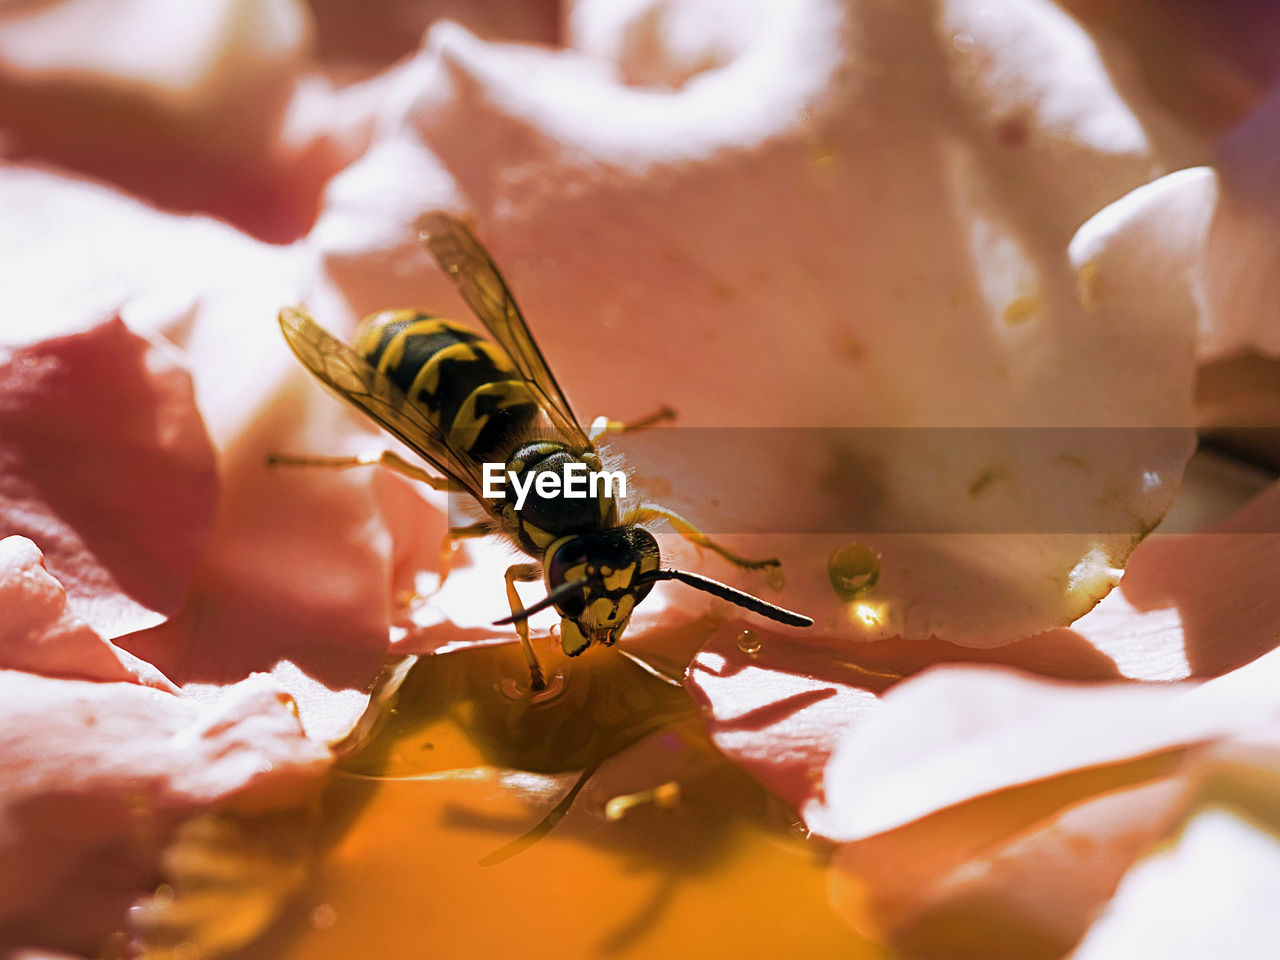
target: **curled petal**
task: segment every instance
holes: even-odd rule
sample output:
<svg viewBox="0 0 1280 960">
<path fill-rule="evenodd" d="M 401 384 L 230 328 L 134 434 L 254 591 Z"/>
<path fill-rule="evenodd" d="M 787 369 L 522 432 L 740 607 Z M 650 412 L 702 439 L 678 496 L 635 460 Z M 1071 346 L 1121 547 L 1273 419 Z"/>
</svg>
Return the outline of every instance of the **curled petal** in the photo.
<svg viewBox="0 0 1280 960">
<path fill-rule="evenodd" d="M 833 865 L 833 904 L 859 929 L 915 955 L 934 955 L 943 943 L 958 956 L 1060 956 L 1083 932 L 1095 912 L 1109 900 L 1131 863 L 1155 844 L 1207 792 L 1206 775 L 1237 785 L 1245 765 L 1256 770 L 1260 753 L 1274 766 L 1274 734 L 1280 703 L 1275 691 L 1278 656 L 1274 653 L 1203 685 L 1054 685 L 1002 672 L 938 668 L 888 691 L 878 713 L 846 734 L 827 766 L 825 806 L 812 801 L 804 812 L 811 828 L 846 840 Z M 1251 781 L 1266 792 L 1275 773 Z"/>
<path fill-rule="evenodd" d="M 1280 933 L 1271 898 L 1280 887 L 1280 840 L 1276 833 L 1224 809 L 1207 808 L 1193 816 L 1168 848 L 1154 853 L 1125 874 L 1114 899 L 1071 956 L 1072 960 L 1119 960 L 1149 951 L 1176 960 L 1204 957 L 1207 952 L 1240 957 L 1265 955 Z"/>
<path fill-rule="evenodd" d="M 136 681 L 175 694 L 177 688 L 153 667 L 99 636 L 89 625 L 69 611 L 64 588 L 45 569 L 40 551 L 30 540 L 15 536 L 0 540 L 0 610 L 4 610 L 0 636 L 0 667 L 69 678 L 109 681 Z"/>
<path fill-rule="evenodd" d="M 993 668 L 936 668 L 901 684 L 884 696 L 882 710 L 844 739 L 828 764 L 825 777 L 826 805 L 809 807 L 810 824 L 823 835 L 854 840 L 887 830 L 965 800 L 1074 771 L 1180 749 L 1232 735 L 1280 711 L 1280 699 L 1267 687 L 1280 668 L 1280 654 L 1274 651 L 1246 667 L 1200 686 L 1112 684 L 1085 686 L 1052 683 Z"/>
<path fill-rule="evenodd" d="M 67 589 L 72 609 L 104 637 L 113 638 L 160 622 L 177 611 L 209 531 L 217 490 L 213 451 L 195 406 L 190 377 L 164 349 L 129 331 L 117 317 L 79 333 L 11 350 L 0 358 L 0 512 L 8 531 L 29 537 L 40 546 L 50 571 Z"/>
<path fill-rule="evenodd" d="M 96 953 L 105 935 L 117 926 L 124 907 L 154 882 L 161 849 L 178 818 L 217 802 L 245 812 L 277 808 L 298 802 L 315 788 L 330 759 L 327 749 L 306 737 L 280 688 L 261 677 L 246 680 L 207 706 L 131 683 L 99 683 L 50 679 L 13 671 L 0 671 L 0 726 L 5 732 L 5 749 L 0 752 L 0 921 L 16 939 Z M 68 897 L 77 905 L 72 914 L 63 909 Z"/>
<path fill-rule="evenodd" d="M 831 873 L 831 905 L 856 928 L 882 942 L 890 942 L 906 956 L 1059 958 L 1079 937 L 1101 905 L 1105 904 L 1133 860 L 1159 838 L 1176 816 L 1185 791 L 1179 779 L 1166 775 L 1148 779 L 1155 770 L 1138 768 L 1078 782 L 1075 791 L 1031 790 L 957 808 L 870 839 L 842 846 L 834 858 Z"/>
<path fill-rule="evenodd" d="M 1082 637 L 1114 660 L 1124 674 L 1138 679 L 1163 680 L 1216 676 L 1240 666 L 1277 645 L 1274 624 L 1280 616 L 1280 602 L 1269 586 L 1269 573 L 1280 560 L 1280 485 L 1273 485 L 1229 518 L 1201 532 L 1156 535 L 1137 549 L 1118 590 L 1069 629 L 1048 634 L 1048 642 L 1066 642 L 1073 636 Z"/>
<path fill-rule="evenodd" d="M 183 17 L 162 0 L 125 0 L 107 12 L 89 0 L 54 0 L 6 8 L 0 15 L 0 108 L 6 116 L 7 155 L 34 164 L 49 164 L 119 184 L 154 203 L 179 211 L 206 210 L 279 242 L 296 239 L 312 219 L 319 187 L 334 167 L 337 151 L 321 140 L 293 143 L 280 134 L 309 47 L 310 17 L 298 0 L 214 0 Z"/>
</svg>

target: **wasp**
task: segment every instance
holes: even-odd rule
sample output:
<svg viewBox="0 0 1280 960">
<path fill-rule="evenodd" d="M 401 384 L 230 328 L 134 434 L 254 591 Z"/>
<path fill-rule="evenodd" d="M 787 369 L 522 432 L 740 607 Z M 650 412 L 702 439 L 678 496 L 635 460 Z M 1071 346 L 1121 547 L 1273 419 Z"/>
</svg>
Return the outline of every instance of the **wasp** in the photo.
<svg viewBox="0 0 1280 960">
<path fill-rule="evenodd" d="M 273 464 L 340 466 L 378 463 L 439 490 L 465 491 L 484 509 L 484 520 L 450 530 L 442 547 L 442 577 L 456 541 L 470 537 L 501 534 L 535 561 L 514 564 L 504 574 L 511 615 L 495 623 L 514 625 L 527 661 L 533 690 L 545 688 L 545 678 L 529 638 L 527 617 L 551 606 L 560 614 L 560 643 L 567 656 L 578 656 L 592 644 L 613 645 L 622 636 L 634 608 L 659 581 L 675 580 L 787 625 L 810 626 L 813 620 L 696 573 L 663 567 L 657 541 L 643 524 L 664 519 L 685 538 L 748 570 L 777 567 L 778 559 L 748 560 L 716 542 L 670 509 L 648 503 L 623 510 L 611 484 L 593 484 L 589 496 L 569 497 L 559 485 L 537 482 L 539 474 L 603 473 L 603 465 L 595 442 L 603 432 L 646 426 L 674 415 L 667 409 L 632 425 L 603 420 L 584 431 L 547 363 L 497 266 L 468 226 L 444 212 L 432 212 L 417 220 L 419 237 L 492 338 L 488 340 L 460 323 L 414 309 L 390 309 L 366 317 L 352 346 L 321 329 L 301 308 L 285 308 L 278 317 L 283 334 L 298 359 L 315 377 L 410 448 L 441 475 L 437 476 L 390 452 L 360 457 L 271 457 Z M 511 481 L 498 496 L 487 496 L 483 465 L 501 463 Z M 543 579 L 547 596 L 525 608 L 514 584 Z"/>
</svg>

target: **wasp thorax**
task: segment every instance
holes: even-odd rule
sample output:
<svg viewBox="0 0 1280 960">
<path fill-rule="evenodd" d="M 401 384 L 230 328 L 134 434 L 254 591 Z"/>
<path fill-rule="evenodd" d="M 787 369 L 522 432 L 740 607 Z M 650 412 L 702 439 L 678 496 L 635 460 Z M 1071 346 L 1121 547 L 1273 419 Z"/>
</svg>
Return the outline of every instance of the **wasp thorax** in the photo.
<svg viewBox="0 0 1280 960">
<path fill-rule="evenodd" d="M 583 533 L 612 525 L 617 517 L 612 485 L 607 480 L 614 475 L 600 473 L 600 460 L 592 453 L 583 455 L 573 452 L 559 441 L 537 441 L 520 446 L 507 462 L 497 489 L 490 490 L 491 464 L 486 464 L 486 493 L 501 499 L 504 519 L 531 552 L 539 553 L 564 536 Z M 625 477 L 619 470 L 616 476 Z"/>
<path fill-rule="evenodd" d="M 610 645 L 619 639 L 636 604 L 646 596 L 653 586 L 644 578 L 658 569 L 660 560 L 658 544 L 649 532 L 639 527 L 627 526 L 601 530 L 563 538 L 548 549 L 544 559 L 544 574 L 548 590 L 553 591 L 567 584 L 577 584 L 581 588 L 570 592 L 555 605 L 562 617 L 561 642 L 566 653 L 573 657 L 593 642 Z"/>
</svg>

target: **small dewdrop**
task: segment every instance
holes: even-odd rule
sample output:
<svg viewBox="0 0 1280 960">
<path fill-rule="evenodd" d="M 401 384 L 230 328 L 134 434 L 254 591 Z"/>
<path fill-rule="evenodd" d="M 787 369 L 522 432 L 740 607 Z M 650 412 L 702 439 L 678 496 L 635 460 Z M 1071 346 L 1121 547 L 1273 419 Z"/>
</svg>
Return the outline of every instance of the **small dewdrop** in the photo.
<svg viewBox="0 0 1280 960">
<path fill-rule="evenodd" d="M 828 559 L 828 574 L 833 590 L 842 601 L 849 602 L 861 597 L 874 587 L 879 577 L 881 565 L 880 553 L 863 543 L 853 542 L 834 552 Z"/>
<path fill-rule="evenodd" d="M 604 810 L 606 819 L 613 823 L 620 820 L 636 807 L 651 804 L 661 810 L 671 810 L 679 803 L 681 792 L 678 782 L 668 781 L 649 790 L 614 797 L 607 802 Z"/>
<path fill-rule="evenodd" d="M 759 653 L 762 648 L 762 639 L 755 631 L 748 629 L 744 629 L 739 633 L 736 643 L 737 647 L 742 653 L 753 656 Z"/>
</svg>

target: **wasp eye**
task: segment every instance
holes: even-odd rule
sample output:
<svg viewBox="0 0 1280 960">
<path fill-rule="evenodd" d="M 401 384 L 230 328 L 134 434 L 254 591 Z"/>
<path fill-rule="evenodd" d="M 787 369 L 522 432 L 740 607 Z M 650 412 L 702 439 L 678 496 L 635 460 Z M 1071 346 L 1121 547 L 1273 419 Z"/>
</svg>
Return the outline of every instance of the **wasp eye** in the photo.
<svg viewBox="0 0 1280 960">
<path fill-rule="evenodd" d="M 562 545 L 551 557 L 547 570 L 549 587 L 553 588 L 569 580 L 581 578 L 583 571 L 574 571 L 573 568 L 584 564 L 588 557 L 587 545 L 579 538 L 575 538 Z"/>
<path fill-rule="evenodd" d="M 583 579 L 586 571 L 582 568 L 588 557 L 588 546 L 579 538 L 575 538 L 563 544 L 551 557 L 547 567 L 547 585 L 549 589 L 554 589 L 567 582 Z M 572 593 L 557 603 L 557 608 L 565 618 L 575 619 L 583 613 L 586 607 L 586 589 Z"/>
</svg>

